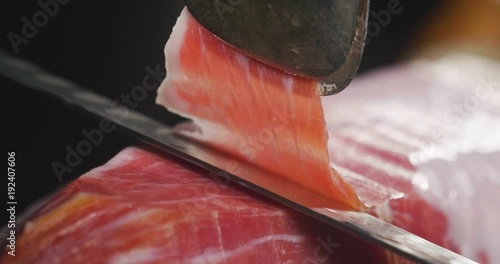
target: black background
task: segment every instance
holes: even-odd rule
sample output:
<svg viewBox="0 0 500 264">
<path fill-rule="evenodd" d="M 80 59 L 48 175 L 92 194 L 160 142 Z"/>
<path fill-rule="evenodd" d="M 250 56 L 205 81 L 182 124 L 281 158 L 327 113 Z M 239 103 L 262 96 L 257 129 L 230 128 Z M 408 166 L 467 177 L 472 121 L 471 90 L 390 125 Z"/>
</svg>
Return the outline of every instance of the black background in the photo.
<svg viewBox="0 0 500 264">
<path fill-rule="evenodd" d="M 115 0 L 101 1 L 71 0 L 67 5 L 61 5 L 58 13 L 26 44 L 20 44 L 17 56 L 31 61 L 59 75 L 114 99 L 119 98 L 120 94 L 129 94 L 134 85 L 140 85 L 146 73 L 145 66 L 164 65 L 163 49 L 177 17 L 183 7 L 182 0 L 119 1 Z M 3 139 L 6 144 L 6 151 L 16 151 L 16 197 L 18 204 L 17 214 L 35 200 L 70 182 L 83 173 L 107 161 L 124 147 L 140 143 L 119 130 L 104 136 L 103 142 L 70 173 L 64 175 L 61 183 L 50 165 L 55 161 L 63 163 L 67 153 L 66 146 L 74 146 L 84 138 L 82 129 L 90 130 L 98 126 L 97 120 L 72 109 L 49 96 L 39 93 L 0 77 L 0 83 L 3 94 L 4 110 L 3 127 L 7 132 Z M 422 1 L 400 0 L 404 10 L 401 14 L 394 15 L 390 24 L 374 37 L 366 48 L 360 72 L 368 71 L 394 62 L 412 46 L 414 33 L 420 29 L 439 1 Z M 24 16 L 31 20 L 34 13 L 41 10 L 36 1 L 5 1 L 0 8 L 0 48 L 9 53 L 15 54 L 7 36 L 10 31 L 20 35 Z M 168 124 L 176 123 L 177 118 L 154 104 L 155 92 L 149 92 L 148 97 L 136 109 Z M 386 9 L 389 0 L 373 0 L 371 9 L 375 11 Z M 7 199 L 7 183 L 3 186 L 2 202 Z M 2 224 L 8 219 L 2 217 Z"/>
</svg>

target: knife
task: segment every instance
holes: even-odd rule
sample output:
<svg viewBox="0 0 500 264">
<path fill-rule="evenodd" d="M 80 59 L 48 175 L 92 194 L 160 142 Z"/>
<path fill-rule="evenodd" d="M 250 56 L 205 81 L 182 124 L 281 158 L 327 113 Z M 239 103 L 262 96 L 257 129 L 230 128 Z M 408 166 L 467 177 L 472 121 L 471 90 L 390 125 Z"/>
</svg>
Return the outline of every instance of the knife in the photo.
<svg viewBox="0 0 500 264">
<path fill-rule="evenodd" d="M 269 173 L 250 164 L 233 159 L 232 157 L 205 147 L 175 134 L 171 128 L 141 113 L 128 109 L 128 116 L 116 113 L 116 103 L 107 98 L 82 87 L 68 80 L 58 77 L 31 63 L 12 56 L 0 50 L 0 74 L 27 87 L 52 95 L 71 105 L 81 109 L 102 119 L 110 120 L 144 142 L 164 152 L 178 157 L 207 170 L 212 174 L 240 185 L 292 208 L 318 220 L 372 242 L 418 263 L 477 263 L 473 261 L 363 212 L 350 211 L 326 197 L 303 188 L 281 177 L 274 177 Z M 17 225 L 19 232 L 24 225 L 51 197 L 47 197 L 28 210 L 28 214 L 23 217 Z M 238 173 L 232 173 L 224 168 L 230 162 L 237 162 L 239 166 Z M 5 225 L 0 231 L 3 236 L 8 229 Z"/>
<path fill-rule="evenodd" d="M 356 73 L 360 63 L 366 37 L 368 18 L 369 0 L 226 0 L 185 0 L 186 5 L 192 15 L 206 28 L 221 39 L 249 56 L 289 73 L 318 80 L 319 84 L 319 93 L 324 96 L 338 93 L 347 87 Z"/>
</svg>

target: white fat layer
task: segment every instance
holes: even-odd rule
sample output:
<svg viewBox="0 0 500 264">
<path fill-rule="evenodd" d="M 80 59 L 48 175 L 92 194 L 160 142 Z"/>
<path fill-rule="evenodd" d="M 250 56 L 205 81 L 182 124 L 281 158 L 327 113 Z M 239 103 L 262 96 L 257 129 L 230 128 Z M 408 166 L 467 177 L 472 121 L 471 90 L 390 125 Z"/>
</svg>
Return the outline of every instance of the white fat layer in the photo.
<svg viewBox="0 0 500 264">
<path fill-rule="evenodd" d="M 168 96 L 163 93 L 169 93 L 168 97 L 183 102 L 178 96 L 175 89 L 165 89 L 166 84 L 183 77 L 178 69 L 180 64 L 179 58 L 180 50 L 182 47 L 182 42 L 184 41 L 184 37 L 187 30 L 188 22 L 189 17 L 191 16 L 187 8 L 184 8 L 180 16 L 179 16 L 165 47 L 166 67 L 167 76 L 158 90 L 158 95 L 156 99 L 156 104 L 166 104 L 162 100 Z"/>
<path fill-rule="evenodd" d="M 161 252 L 159 249 L 151 248 L 136 248 L 127 252 L 119 254 L 113 256 L 108 263 L 113 264 L 127 264 L 152 262 L 162 260 L 159 257 Z"/>
<path fill-rule="evenodd" d="M 264 243 L 276 241 L 280 241 L 297 244 L 301 242 L 305 239 L 305 236 L 299 235 L 276 234 L 274 235 L 269 235 L 259 238 L 254 239 L 249 241 L 245 244 L 234 249 L 230 250 L 222 250 L 219 248 L 211 248 L 207 249 L 200 255 L 194 257 L 186 262 L 196 264 L 199 263 L 218 263 L 226 261 L 231 258 L 248 251 L 254 250 L 255 247 L 259 245 Z"/>
<path fill-rule="evenodd" d="M 286 89 L 290 95 L 293 91 L 293 85 L 294 87 L 293 81 L 293 77 L 290 75 L 286 75 L 284 79 L 283 77 L 283 84 Z"/>
</svg>

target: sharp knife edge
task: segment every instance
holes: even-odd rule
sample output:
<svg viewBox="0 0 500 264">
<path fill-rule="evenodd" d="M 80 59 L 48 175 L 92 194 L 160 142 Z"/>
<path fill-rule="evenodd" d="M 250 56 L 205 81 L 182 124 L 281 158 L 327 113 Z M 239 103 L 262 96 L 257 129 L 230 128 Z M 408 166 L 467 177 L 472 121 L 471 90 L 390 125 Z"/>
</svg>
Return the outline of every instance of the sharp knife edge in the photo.
<svg viewBox="0 0 500 264">
<path fill-rule="evenodd" d="M 313 206 L 331 202 L 326 198 L 304 189 L 280 177 L 269 177 L 268 172 L 260 170 L 250 165 L 234 160 L 229 156 L 214 151 L 181 137 L 176 136 L 169 127 L 156 121 L 149 117 L 128 108 L 128 116 L 118 116 L 116 112 L 116 104 L 111 100 L 95 93 L 65 79 L 58 77 L 31 63 L 9 55 L 0 49 L 0 74 L 27 87 L 47 93 L 95 115 L 112 121 L 119 126 L 126 129 L 145 142 L 165 152 L 178 157 L 218 175 L 223 175 L 232 181 L 265 196 L 288 206 L 309 216 L 358 236 L 404 256 L 411 260 L 421 263 L 477 263 L 473 261 L 372 216 L 367 213 Z M 230 161 L 239 162 L 240 169 L 237 176 L 224 170 L 225 165 Z M 30 212 L 36 211 L 44 205 L 38 202 L 36 208 L 30 208 Z"/>
</svg>

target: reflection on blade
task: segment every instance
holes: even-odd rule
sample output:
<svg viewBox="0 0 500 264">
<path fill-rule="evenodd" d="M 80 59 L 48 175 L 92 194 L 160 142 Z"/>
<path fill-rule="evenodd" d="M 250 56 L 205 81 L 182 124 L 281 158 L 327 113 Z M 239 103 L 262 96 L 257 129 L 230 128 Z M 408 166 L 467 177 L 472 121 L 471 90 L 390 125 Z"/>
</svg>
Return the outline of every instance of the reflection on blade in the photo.
<svg viewBox="0 0 500 264">
<path fill-rule="evenodd" d="M 112 121 L 131 132 L 144 141 L 162 150 L 177 156 L 210 171 L 219 177 L 230 180 L 333 226 L 345 230 L 418 262 L 425 263 L 476 263 L 472 261 L 365 213 L 350 211 L 346 208 L 323 196 L 312 192 L 282 178 L 243 162 L 175 135 L 170 128 L 146 116 L 128 109 L 125 116 L 122 111 L 116 111 L 117 107 L 111 100 L 79 87 L 73 83 L 50 74 L 44 70 L 27 62 L 11 57 L 0 51 L 0 73 L 6 77 L 34 89 L 48 93 L 98 116 Z"/>
</svg>

